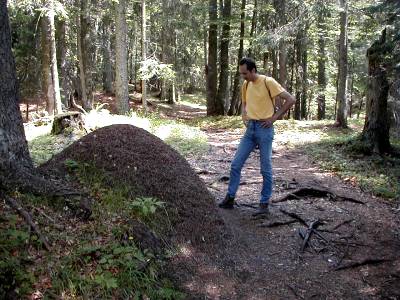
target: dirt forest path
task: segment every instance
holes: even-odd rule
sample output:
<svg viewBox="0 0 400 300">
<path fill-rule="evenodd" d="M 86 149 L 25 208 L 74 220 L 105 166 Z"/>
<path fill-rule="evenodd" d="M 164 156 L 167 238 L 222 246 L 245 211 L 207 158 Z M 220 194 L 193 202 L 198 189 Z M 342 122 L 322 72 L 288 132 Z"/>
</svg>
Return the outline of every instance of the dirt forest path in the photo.
<svg viewBox="0 0 400 300">
<path fill-rule="evenodd" d="M 187 291 L 188 299 L 390 299 L 400 299 L 400 213 L 398 206 L 364 193 L 330 173 L 321 171 L 309 159 L 300 147 L 288 148 L 284 136 L 276 133 L 273 148 L 273 167 L 275 182 L 270 214 L 263 218 L 251 217 L 258 203 L 262 180 L 259 168 L 259 152 L 253 152 L 243 168 L 241 184 L 236 198 L 237 204 L 233 210 L 217 209 L 217 201 L 226 195 L 230 164 L 244 129 L 211 129 L 206 131 L 209 147 L 207 152 L 200 156 L 185 157 L 215 197 L 215 208 L 223 219 L 226 229 L 223 246 L 204 242 L 205 248 L 210 248 L 209 252 L 187 252 L 182 264 L 178 261 L 172 275 Z M 182 105 L 176 105 L 175 109 L 169 110 L 161 109 L 166 117 L 189 119 L 204 115 L 206 111 L 189 109 Z M 310 194 L 304 187 L 314 187 L 314 195 Z"/>
<path fill-rule="evenodd" d="M 333 175 L 319 170 L 300 149 L 291 150 L 275 142 L 273 148 L 273 167 L 275 179 L 275 189 L 270 214 L 263 218 L 253 218 L 252 214 L 257 206 L 262 178 L 259 171 L 259 155 L 257 150 L 251 154 L 242 172 L 242 178 L 237 198 L 237 206 L 232 210 L 219 210 L 222 217 L 231 235 L 226 249 L 217 250 L 220 261 L 219 272 L 207 273 L 203 288 L 207 299 L 400 299 L 400 213 L 392 206 L 380 199 L 375 198 L 342 181 Z M 221 199 L 225 195 L 229 178 L 229 167 L 242 133 L 240 129 L 234 130 L 211 130 L 207 132 L 210 147 L 208 153 L 199 158 L 188 159 L 192 166 L 204 181 L 216 199 Z M 290 199 L 282 197 L 307 186 L 330 191 L 327 195 L 319 194 L 307 196 L 300 193 Z M 316 219 L 323 223 L 314 230 L 308 229 Z M 305 239 L 310 234 L 309 242 L 301 249 Z"/>
</svg>

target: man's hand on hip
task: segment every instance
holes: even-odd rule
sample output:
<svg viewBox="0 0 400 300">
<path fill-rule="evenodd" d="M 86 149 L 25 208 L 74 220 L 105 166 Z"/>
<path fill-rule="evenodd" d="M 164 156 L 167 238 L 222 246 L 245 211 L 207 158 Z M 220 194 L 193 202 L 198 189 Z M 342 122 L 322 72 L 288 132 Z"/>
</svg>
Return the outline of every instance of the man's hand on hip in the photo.
<svg viewBox="0 0 400 300">
<path fill-rule="evenodd" d="M 264 128 L 268 128 L 273 126 L 273 123 L 277 120 L 273 117 L 272 117 L 265 119 L 261 119 L 260 122 L 261 122 L 261 126 Z"/>
</svg>

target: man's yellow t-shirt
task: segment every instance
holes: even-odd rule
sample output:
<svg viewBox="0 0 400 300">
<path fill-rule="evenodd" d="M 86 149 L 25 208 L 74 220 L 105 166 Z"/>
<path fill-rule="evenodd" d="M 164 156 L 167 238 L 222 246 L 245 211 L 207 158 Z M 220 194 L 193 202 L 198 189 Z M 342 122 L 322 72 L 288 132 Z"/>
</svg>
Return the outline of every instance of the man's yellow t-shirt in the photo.
<svg viewBox="0 0 400 300">
<path fill-rule="evenodd" d="M 270 118 L 274 113 L 274 98 L 285 90 L 275 79 L 263 75 L 259 75 L 255 82 L 249 81 L 251 82 L 244 81 L 241 91 L 242 97 L 242 101 L 246 108 L 246 113 L 249 119 L 258 120 Z"/>
</svg>

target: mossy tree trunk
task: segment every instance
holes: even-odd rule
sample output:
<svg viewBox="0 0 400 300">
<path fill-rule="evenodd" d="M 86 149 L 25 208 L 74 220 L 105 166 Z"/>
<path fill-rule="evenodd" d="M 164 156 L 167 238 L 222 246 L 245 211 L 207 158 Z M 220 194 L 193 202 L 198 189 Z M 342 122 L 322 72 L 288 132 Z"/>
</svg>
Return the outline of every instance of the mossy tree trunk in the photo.
<svg viewBox="0 0 400 300">
<path fill-rule="evenodd" d="M 366 142 L 372 152 L 381 154 L 391 152 L 391 147 L 389 139 L 389 131 L 390 125 L 388 115 L 387 103 L 388 98 L 389 84 L 387 78 L 387 72 L 384 63 L 384 57 L 387 53 L 386 42 L 386 30 L 384 30 L 379 41 L 377 41 L 367 50 L 368 66 L 368 76 L 369 74 L 367 91 L 366 114 L 364 127 L 362 135 L 362 140 Z"/>
</svg>

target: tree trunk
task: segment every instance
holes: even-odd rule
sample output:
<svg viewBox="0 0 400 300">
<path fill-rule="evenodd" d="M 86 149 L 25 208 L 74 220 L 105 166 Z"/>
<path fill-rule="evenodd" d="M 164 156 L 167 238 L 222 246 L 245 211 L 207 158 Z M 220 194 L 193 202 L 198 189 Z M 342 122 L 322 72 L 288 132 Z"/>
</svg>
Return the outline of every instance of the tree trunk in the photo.
<svg viewBox="0 0 400 300">
<path fill-rule="evenodd" d="M 317 102 L 318 106 L 317 119 L 320 120 L 325 119 L 325 91 L 327 83 L 326 71 L 326 67 L 325 38 L 326 31 L 325 20 L 324 20 L 326 15 L 324 10 L 321 6 L 321 11 L 319 12 L 317 26 L 318 24 L 318 32 L 319 36 L 318 41 L 318 54 L 317 58 L 318 62 L 318 91 Z M 321 0 L 320 5 L 322 6 L 324 2 Z"/>
<path fill-rule="evenodd" d="M 206 70 L 207 80 L 207 116 L 216 115 L 216 109 L 215 102 L 217 91 L 217 52 L 218 48 L 217 39 L 217 35 L 218 29 L 217 25 L 218 17 L 218 9 L 217 0 L 209 0 L 209 23 L 208 56 L 208 64 Z"/>
<path fill-rule="evenodd" d="M 16 187 L 20 191 L 49 196 L 61 196 L 83 194 L 57 186 L 56 180 L 48 181 L 38 174 L 34 168 L 29 153 L 24 131 L 21 114 L 18 103 L 18 86 L 16 75 L 15 64 L 11 49 L 11 36 L 6 1 L 0 1 L 0 59 L 2 66 L 0 69 L 0 195 L 2 199 L 6 196 L 2 190 L 14 190 Z M 89 206 L 83 201 L 76 208 L 82 212 L 85 218 L 89 217 L 91 213 Z M 14 207 L 20 212 L 24 210 L 13 201 Z M 70 208 L 74 204 L 70 202 Z M 33 227 L 33 223 L 29 225 Z"/>
<path fill-rule="evenodd" d="M 336 120 L 336 125 L 343 128 L 347 128 L 347 113 L 348 109 L 347 96 L 347 79 L 348 67 L 347 63 L 348 59 L 347 54 L 348 47 L 347 40 L 348 15 L 347 11 L 348 9 L 348 5 L 347 0 L 340 0 L 340 27 L 339 50 L 339 60 L 338 79 L 338 83 L 337 96 L 336 98 L 338 105 Z"/>
<path fill-rule="evenodd" d="M 25 136 L 21 114 L 18 102 L 18 86 L 15 69 L 15 63 L 11 48 L 11 36 L 6 1 L 0 1 L 0 59 L 1 63 L 0 74 L 0 187 L 4 188 L 3 184 L 7 184 L 8 180 L 6 180 L 14 171 L 15 166 L 19 166 L 30 169 L 34 167 L 29 154 L 27 142 Z"/>
<path fill-rule="evenodd" d="M 301 56 L 302 49 L 301 51 L 301 35 L 299 34 L 296 39 L 295 46 L 296 59 L 295 60 L 295 79 L 296 77 L 295 91 L 296 99 L 301 99 L 301 74 L 300 70 L 302 54 Z M 296 101 L 294 109 L 294 119 L 297 120 L 301 120 L 301 106 L 302 102 L 300 101 Z"/>
<path fill-rule="evenodd" d="M 232 98 L 230 106 L 228 113 L 228 115 L 232 116 L 233 115 L 238 115 L 241 113 L 240 108 L 241 101 L 240 100 L 240 87 L 239 82 L 240 84 L 239 62 L 243 56 L 244 48 L 243 42 L 244 38 L 245 28 L 245 16 L 246 0 L 242 0 L 241 5 L 240 28 L 240 35 L 238 55 L 238 59 L 235 76 L 232 91 Z"/>
<path fill-rule="evenodd" d="M 141 10 L 142 16 L 142 58 L 143 64 L 146 60 L 147 53 L 146 44 L 146 1 L 142 0 L 141 4 L 142 12 Z M 146 96 L 147 98 L 146 80 L 142 78 L 142 105 L 145 111 L 147 111 L 147 105 Z"/>
<path fill-rule="evenodd" d="M 93 64 L 91 58 L 90 29 L 91 24 L 90 20 L 89 11 L 89 5 L 88 0 L 80 0 L 80 11 L 78 43 L 78 51 L 79 61 L 80 75 L 82 94 L 83 108 L 88 110 L 92 109 L 93 103 L 93 89 L 92 68 Z"/>
<path fill-rule="evenodd" d="M 52 86 L 53 90 L 52 93 L 54 98 L 54 102 L 55 114 L 59 114 L 62 113 L 61 100 L 58 72 L 57 62 L 56 49 L 55 30 L 54 15 L 54 4 L 53 0 L 49 0 L 48 4 L 49 8 L 46 16 L 48 20 L 49 29 L 48 32 L 50 34 L 49 38 L 50 44 L 50 60 L 51 74 Z"/>
<path fill-rule="evenodd" d="M 254 0 L 254 4 L 253 11 L 251 27 L 250 33 L 250 37 L 248 53 L 248 57 L 253 57 L 251 58 L 255 59 L 255 54 L 252 48 L 253 43 L 253 39 L 256 33 L 257 19 L 257 0 Z"/>
<path fill-rule="evenodd" d="M 367 51 L 368 63 L 368 83 L 365 121 L 362 138 L 370 148 L 372 152 L 381 154 L 391 152 L 391 147 L 389 139 L 389 132 L 390 126 L 387 108 L 387 102 L 389 87 L 386 70 L 384 63 L 386 52 L 385 46 L 386 40 L 386 28 L 382 33 L 380 40 L 375 42 Z"/>
<path fill-rule="evenodd" d="M 116 51 L 115 49 L 116 57 L 116 75 L 115 73 L 116 82 L 115 86 L 116 90 L 116 98 L 118 113 L 123 115 L 129 111 L 129 96 L 128 89 L 127 50 L 127 37 L 126 10 L 126 5 L 125 0 L 120 0 L 115 4 L 116 8 Z"/>
<path fill-rule="evenodd" d="M 51 71 L 50 63 L 51 65 L 50 54 L 50 43 L 48 30 L 49 30 L 48 20 L 46 17 L 42 17 L 40 23 L 41 21 L 41 49 L 42 53 L 41 70 L 41 84 L 42 94 L 45 99 L 46 103 L 46 110 L 49 115 L 54 115 L 54 103 L 55 105 L 52 86 Z"/>
<path fill-rule="evenodd" d="M 218 92 L 216 98 L 216 114 L 221 115 L 225 115 L 225 104 L 229 95 L 228 85 L 229 75 L 229 53 L 230 31 L 231 5 L 231 0 L 224 0 L 223 10 L 222 14 L 224 23 L 223 24 L 222 32 L 221 36 L 220 57 L 220 70 L 219 85 Z"/>
<path fill-rule="evenodd" d="M 308 84 L 307 86 L 308 78 L 308 67 L 307 63 L 308 55 L 307 47 L 308 41 L 307 35 L 308 29 L 309 24 L 305 24 L 305 26 L 304 30 L 302 34 L 301 45 L 302 59 L 301 57 L 302 63 L 302 83 L 301 104 L 301 119 L 303 120 L 307 119 L 307 94 Z"/>
<path fill-rule="evenodd" d="M 282 87 L 286 88 L 287 80 L 287 70 L 286 66 L 287 60 L 287 47 L 286 43 L 283 38 L 282 38 L 279 44 L 279 82 L 282 86 Z M 281 0 L 280 2 L 279 0 L 276 8 L 277 10 L 277 15 L 279 19 L 279 25 L 283 27 L 286 23 L 286 0 Z"/>
<path fill-rule="evenodd" d="M 103 55 L 103 89 L 107 94 L 111 94 L 113 91 L 113 78 L 112 73 L 111 50 L 111 43 L 110 38 L 111 40 L 110 23 L 111 23 L 109 18 L 105 16 L 103 19 L 103 35 L 102 39 L 103 43 L 102 45 Z"/>
<path fill-rule="evenodd" d="M 163 20 L 162 33 L 161 42 L 162 40 L 162 46 L 161 61 L 167 64 L 171 64 L 177 67 L 177 64 L 173 62 L 176 57 L 171 50 L 175 47 L 171 46 L 176 42 L 174 34 L 175 30 L 173 23 L 168 16 L 173 13 L 176 8 L 173 2 L 167 0 L 163 0 L 162 5 L 162 9 L 164 16 Z M 172 104 L 176 102 L 175 87 L 175 82 L 169 80 L 161 79 L 161 99 L 166 99 L 168 104 Z"/>
<path fill-rule="evenodd" d="M 278 57 L 277 52 L 276 50 L 272 50 L 272 76 L 274 79 L 278 79 Z"/>
<path fill-rule="evenodd" d="M 68 72 L 67 49 L 67 44 L 66 40 L 67 34 L 67 28 L 66 21 L 62 19 L 57 22 L 58 26 L 57 27 L 58 34 L 57 53 L 57 57 L 59 62 L 60 72 L 60 81 L 61 89 L 60 93 L 61 97 L 61 101 L 67 109 L 70 107 L 69 99 L 69 95 Z"/>
</svg>

